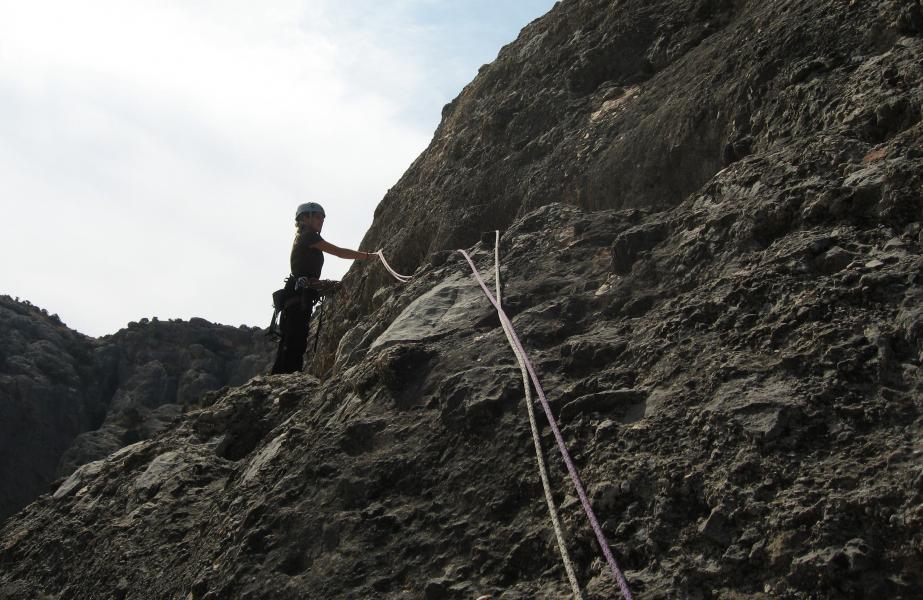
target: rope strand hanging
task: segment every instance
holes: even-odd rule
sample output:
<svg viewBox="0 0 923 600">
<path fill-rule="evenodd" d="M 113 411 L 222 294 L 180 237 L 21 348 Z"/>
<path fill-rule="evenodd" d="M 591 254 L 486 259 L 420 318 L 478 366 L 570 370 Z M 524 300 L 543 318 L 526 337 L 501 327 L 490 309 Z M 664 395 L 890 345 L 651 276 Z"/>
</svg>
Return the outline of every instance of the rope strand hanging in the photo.
<svg viewBox="0 0 923 600">
<path fill-rule="evenodd" d="M 618 585 L 624 600 L 633 600 L 629 587 L 612 553 L 604 533 L 592 508 L 581 480 L 568 451 L 562 435 L 555 420 L 540 382 L 511 322 L 500 305 L 499 246 L 499 230 L 496 234 L 495 263 L 496 298 L 491 294 L 470 256 L 462 249 L 457 250 L 467 261 L 477 282 L 485 295 L 497 311 L 504 331 L 519 362 L 523 378 L 533 436 L 547 502 L 552 516 L 556 538 L 575 597 L 582 600 L 582 596 L 564 544 L 545 469 L 537 426 L 532 408 L 531 392 L 526 375 L 531 379 L 573 484 L 614 579 Z M 394 278 L 403 283 L 409 282 L 413 276 L 402 275 L 393 270 L 387 262 L 381 249 L 376 253 L 385 268 Z"/>
<path fill-rule="evenodd" d="M 514 342 L 509 328 L 505 322 L 501 321 L 505 335 L 516 356 L 520 368 L 525 396 L 525 400 L 541 481 L 557 544 L 574 597 L 578 600 L 583 600 L 583 596 L 567 549 L 552 493 L 539 432 L 535 415 L 528 372 L 524 365 L 524 361 Z M 495 283 L 497 303 L 502 306 L 501 294 L 499 248 L 500 232 L 495 231 Z"/>
<path fill-rule="evenodd" d="M 565 442 L 552 413 L 543 389 L 532 365 L 508 317 L 490 292 L 473 262 L 466 251 L 458 250 L 468 263 L 475 278 L 490 302 L 494 305 L 502 322 L 509 328 L 511 336 L 529 374 L 535 388 L 565 464 L 591 526 L 615 580 L 619 586 L 625 600 L 632 600 L 632 596 L 625 579 L 615 560 L 605 536 L 592 508 L 579 475 L 567 450 Z"/>
<path fill-rule="evenodd" d="M 402 275 L 393 270 L 386 260 L 384 255 L 383 250 L 379 250 L 373 253 L 378 256 L 381 262 L 385 268 L 394 278 L 403 283 L 409 282 L 412 277 L 407 275 Z"/>
</svg>

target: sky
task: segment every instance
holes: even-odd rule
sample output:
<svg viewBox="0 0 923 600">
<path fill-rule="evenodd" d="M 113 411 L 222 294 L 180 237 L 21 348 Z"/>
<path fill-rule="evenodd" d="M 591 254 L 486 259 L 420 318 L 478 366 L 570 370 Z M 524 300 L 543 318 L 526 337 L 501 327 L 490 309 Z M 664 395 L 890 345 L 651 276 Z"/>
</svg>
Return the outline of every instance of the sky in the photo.
<svg viewBox="0 0 923 600">
<path fill-rule="evenodd" d="M 0 293 L 21 298 L 58 315 L 70 327 L 93 337 L 110 334 L 141 318 L 202 318 L 222 324 L 268 326 L 272 294 L 287 276 L 295 209 L 301 202 L 319 201 L 328 213 L 322 236 L 335 245 L 355 249 L 370 225 L 375 206 L 430 141 L 444 107 L 526 24 L 550 10 L 555 0 L 266 0 L 0 0 Z M 327 255 L 323 277 L 340 279 L 351 262 Z"/>
</svg>

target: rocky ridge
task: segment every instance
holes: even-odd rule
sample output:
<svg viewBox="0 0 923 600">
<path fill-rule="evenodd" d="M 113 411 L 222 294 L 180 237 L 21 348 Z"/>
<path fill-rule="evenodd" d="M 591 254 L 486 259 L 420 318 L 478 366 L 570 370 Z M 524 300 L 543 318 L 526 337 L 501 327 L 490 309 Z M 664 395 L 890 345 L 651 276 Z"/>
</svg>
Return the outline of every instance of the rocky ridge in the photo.
<svg viewBox="0 0 923 600">
<path fill-rule="evenodd" d="M 105 417 L 107 390 L 106 382 L 99 372 L 92 348 L 87 338 L 68 328 L 58 318 L 28 303 L 17 301 L 7 296 L 0 296 L 0 416 L 0 521 L 47 491 L 49 483 L 56 477 L 59 460 L 76 436 L 97 426 Z"/>
<path fill-rule="evenodd" d="M 196 318 L 188 322 L 143 319 L 112 335 L 94 340 L 68 328 L 58 317 L 28 303 L 0 295 L 0 409 L 5 417 L 0 422 L 0 513 L 1 520 L 42 494 L 54 480 L 71 474 L 77 466 L 102 458 L 133 442 L 150 437 L 175 422 L 188 407 L 198 405 L 204 393 L 230 385 L 239 385 L 258 373 L 266 372 L 272 348 L 259 329 L 219 326 Z"/>
<path fill-rule="evenodd" d="M 162 433 L 85 466 L 6 525 L 0 533 L 0 597 L 143 598 L 559 598 L 569 593 L 542 503 L 519 375 L 495 315 L 452 248 L 468 247 L 483 272 L 491 270 L 493 227 L 502 228 L 504 305 L 537 366 L 598 514 L 637 598 L 917 598 L 923 593 L 923 396 L 921 392 L 923 264 L 923 17 L 919 2 L 609 2 L 572 0 L 532 24 L 448 106 L 431 147 L 385 197 L 364 244 L 385 247 L 399 271 L 415 273 L 407 286 L 392 282 L 376 265 L 357 265 L 346 278 L 354 294 L 338 308 L 311 374 L 262 377 L 215 395 Z M 545 445 L 577 574 L 589 598 L 616 597 L 544 425 Z"/>
<path fill-rule="evenodd" d="M 915 597 L 922 588 L 920 385 L 920 272 L 923 256 L 918 227 L 904 232 L 849 227 L 796 229 L 742 254 L 738 246 L 753 234 L 697 196 L 682 216 L 634 210 L 591 212 L 554 204 L 528 214 L 503 235 L 505 306 L 540 372 L 613 547 L 638 598 Z M 219 395 L 213 405 L 190 413 L 176 428 L 83 468 L 5 528 L 0 555 L 7 598 L 44 592 L 62 597 L 303 597 L 553 598 L 569 593 L 546 520 L 516 368 L 492 309 L 457 258 L 449 255 L 420 271 L 372 320 L 388 323 L 357 359 L 347 360 L 342 375 L 322 383 L 309 375 L 263 377 Z M 615 591 L 544 428 L 557 494 L 579 576 L 590 598 L 614 597 Z M 715 252 L 705 258 L 688 234 L 708 228 Z M 483 273 L 490 271 L 492 243 L 480 243 L 471 250 Z M 653 243 L 650 222 L 671 233 Z M 66 560 L 80 547 L 81 562 Z M 630 271 L 619 265 L 633 254 Z"/>
</svg>

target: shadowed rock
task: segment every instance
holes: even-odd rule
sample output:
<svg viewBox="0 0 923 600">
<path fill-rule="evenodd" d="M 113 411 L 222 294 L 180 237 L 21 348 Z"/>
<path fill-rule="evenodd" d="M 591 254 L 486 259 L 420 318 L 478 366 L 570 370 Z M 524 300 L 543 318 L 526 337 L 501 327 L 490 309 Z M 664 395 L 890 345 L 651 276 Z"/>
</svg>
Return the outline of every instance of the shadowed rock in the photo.
<svg viewBox="0 0 923 600">
<path fill-rule="evenodd" d="M 149 438 L 175 424 L 186 409 L 202 404 L 205 393 L 229 385 L 238 385 L 267 368 L 272 347 L 258 329 L 225 327 L 194 318 L 191 322 L 143 320 L 113 335 L 94 340 L 67 328 L 55 315 L 6 296 L 0 296 L 0 413 L 0 521 L 45 492 L 55 479 L 69 475 L 79 466 L 102 458 L 128 445 Z"/>
<path fill-rule="evenodd" d="M 216 393 L 152 437 L 85 469 L 57 497 L 42 496 L 0 530 L 0 597 L 325 598 L 562 598 L 571 594 L 551 535 L 516 363 L 497 321 L 453 248 L 466 247 L 483 273 L 493 265 L 492 228 L 500 227 L 504 303 L 538 373 L 607 538 L 637 598 L 915 598 L 923 596 L 921 430 L 921 285 L 923 43 L 919 36 L 917 2 L 564 1 L 529 26 L 446 109 L 432 143 L 381 202 L 364 244 L 384 248 L 398 271 L 415 273 L 409 284 L 391 283 L 376 263 L 357 264 L 345 279 L 353 293 L 330 317 L 313 373 L 260 378 Z M 545 423 L 539 418 L 552 485 L 579 580 L 589 600 L 618 597 Z M 155 390 L 161 375 L 153 366 L 138 376 Z"/>
</svg>

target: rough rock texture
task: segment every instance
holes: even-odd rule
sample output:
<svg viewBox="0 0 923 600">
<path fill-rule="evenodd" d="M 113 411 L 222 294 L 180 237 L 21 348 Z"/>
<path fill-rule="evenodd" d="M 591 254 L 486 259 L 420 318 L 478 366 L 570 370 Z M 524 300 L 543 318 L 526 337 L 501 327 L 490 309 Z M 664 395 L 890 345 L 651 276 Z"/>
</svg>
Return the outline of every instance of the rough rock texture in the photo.
<svg viewBox="0 0 923 600">
<path fill-rule="evenodd" d="M 174 422 L 187 407 L 197 405 L 203 393 L 231 385 L 238 385 L 266 370 L 272 347 L 258 329 L 220 326 L 196 318 L 188 322 L 143 320 L 113 335 L 93 340 L 66 327 L 57 317 L 28 303 L 0 295 L 0 416 L 0 519 L 5 518 L 48 490 L 49 484 L 57 478 L 68 475 L 78 466 L 101 458 L 133 442 L 150 437 Z"/>
<path fill-rule="evenodd" d="M 548 15 L 531 23 L 445 109 L 431 144 L 380 202 L 362 248 L 382 248 L 399 273 L 411 273 L 437 251 L 470 246 L 485 231 L 507 228 L 514 219 L 537 206 L 558 201 L 593 209 L 636 207 L 665 209 L 676 206 L 729 165 L 785 152 L 794 160 L 808 147 L 821 164 L 795 164 L 804 171 L 798 179 L 806 187 L 817 175 L 819 192 L 833 175 L 873 149 L 883 149 L 881 168 L 913 147 L 921 117 L 920 36 L 923 18 L 919 0 L 753 0 L 574 0 L 557 3 Z M 363 314 L 389 276 L 376 266 L 361 265 L 349 283 L 358 302 L 343 311 L 342 328 L 328 328 L 328 356 L 357 315 Z M 884 208 L 892 222 L 906 223 L 903 205 Z M 868 195 L 888 194 L 886 182 L 872 176 Z M 912 177 L 904 165 L 892 178 Z M 836 210 L 849 211 L 849 205 L 840 203 Z"/>
<path fill-rule="evenodd" d="M 483 272 L 491 270 L 493 226 L 502 226 L 504 304 L 537 367 L 594 505 L 637 599 L 916 598 L 923 596 L 923 124 L 923 13 L 918 2 L 784 1 L 612 2 L 567 0 L 530 26 L 449 105 L 432 145 L 384 199 L 365 244 L 394 240 L 384 249 L 400 271 L 416 273 L 407 286 L 388 281 L 378 265 L 361 264 L 346 277 L 353 293 L 332 320 L 313 375 L 263 377 L 214 395 L 166 431 L 81 468 L 0 530 L 0 598 L 452 598 L 561 598 L 569 593 L 547 521 L 517 369 L 496 317 L 452 247 L 469 247 Z M 617 596 L 543 424 L 556 496 L 586 598 Z"/>
<path fill-rule="evenodd" d="M 257 328 L 220 326 L 195 318 L 188 321 L 142 321 L 96 342 L 96 352 L 103 371 L 109 375 L 112 393 L 106 418 L 100 427 L 79 436 L 62 458 L 59 471 L 61 475 L 68 475 L 79 465 L 101 458 L 129 444 L 145 439 L 171 425 L 188 407 L 198 405 L 205 393 L 227 386 L 238 386 L 255 375 L 268 372 L 275 345 Z"/>
<path fill-rule="evenodd" d="M 613 547 L 638 598 L 917 597 L 923 589 L 923 495 L 919 295 L 923 249 L 916 226 L 905 233 L 846 225 L 795 227 L 766 244 L 757 243 L 743 216 L 776 203 L 784 187 L 744 201 L 704 191 L 673 213 L 634 210 L 591 212 L 561 205 L 546 206 L 518 221 L 503 237 L 505 304 L 544 382 Z M 259 378 L 219 395 L 213 405 L 188 414 L 175 429 L 78 470 L 55 493 L 33 504 L 2 531 L 0 592 L 11 598 L 47 593 L 58 597 L 327 598 L 405 597 L 410 598 L 558 598 L 568 592 L 545 517 L 517 371 L 491 308 L 455 257 L 447 256 L 389 299 L 343 346 L 341 375 L 321 383 L 308 374 Z M 597 548 L 556 458 L 552 458 L 553 479 L 579 576 L 590 598 L 612 597 L 616 590 L 600 565 Z M 660 243 L 637 242 L 640 224 L 656 222 L 671 232 Z M 640 249 L 628 273 L 617 275 L 618 247 Z M 485 242 L 474 247 L 475 260 L 488 272 L 493 249 Z M 716 211 L 719 197 L 732 204 Z"/>
<path fill-rule="evenodd" d="M 58 318 L 28 303 L 18 302 L 7 296 L 0 295 L 0 521 L 44 493 L 55 476 L 61 456 L 79 433 L 98 427 L 105 415 L 107 402 L 107 386 L 99 370 L 89 339 L 63 325 Z"/>
</svg>

